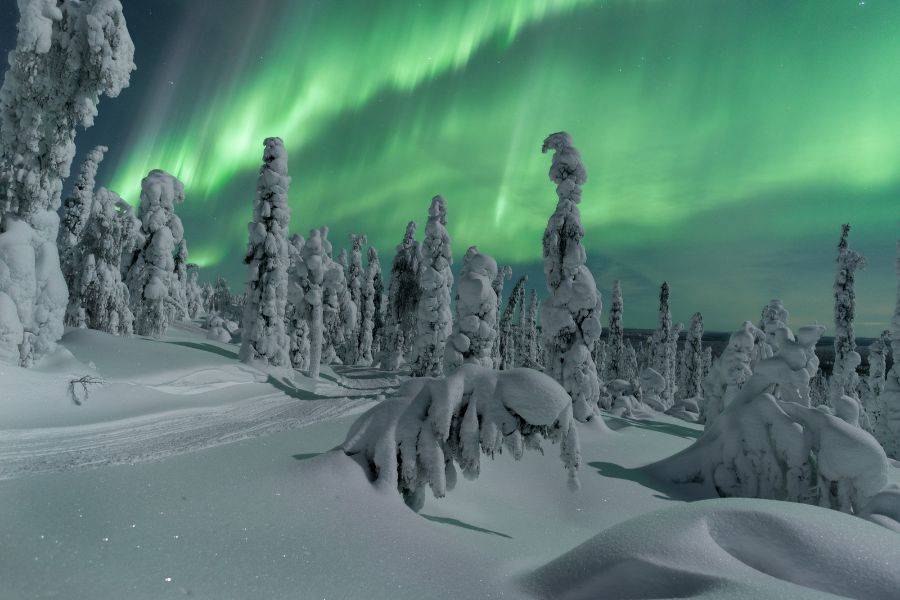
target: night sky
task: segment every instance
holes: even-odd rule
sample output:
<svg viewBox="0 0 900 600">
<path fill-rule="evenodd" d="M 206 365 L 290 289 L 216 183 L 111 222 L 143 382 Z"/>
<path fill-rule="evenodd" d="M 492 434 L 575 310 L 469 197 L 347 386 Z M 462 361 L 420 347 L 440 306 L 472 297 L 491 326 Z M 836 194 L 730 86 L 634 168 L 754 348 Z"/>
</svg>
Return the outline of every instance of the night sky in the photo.
<svg viewBox="0 0 900 600">
<path fill-rule="evenodd" d="M 548 132 L 571 132 L 589 173 L 581 206 L 591 268 L 606 299 L 614 278 L 622 279 L 627 327 L 653 327 L 658 283 L 671 282 L 674 319 L 684 321 L 700 309 L 709 329 L 734 330 L 744 319 L 758 320 L 761 307 L 772 297 L 783 298 L 795 325 L 817 320 L 830 326 L 834 255 L 841 222 L 852 222 L 851 243 L 869 258 L 869 267 L 858 276 L 858 333 L 870 335 L 887 327 L 894 302 L 894 242 L 900 231 L 900 3 L 893 0 L 724 0 L 658 1 L 522 0 L 472 1 L 131 0 L 123 3 L 139 66 L 120 98 L 103 100 L 95 127 L 78 135 L 78 161 L 93 144 L 111 147 L 97 179 L 136 204 L 141 178 L 152 168 L 163 168 L 185 181 L 188 199 L 178 210 L 184 222 L 192 260 L 202 265 L 203 280 L 223 273 L 238 289 L 247 268 L 241 263 L 264 137 L 281 136 L 290 152 L 292 231 L 328 224 L 336 247 L 345 245 L 348 232 L 366 232 L 387 269 L 409 218 L 419 220 L 421 235 L 430 198 L 438 192 L 447 198 L 449 225 L 457 258 L 472 244 L 523 273 L 543 292 L 541 236 L 556 199 L 540 144 Z M 14 44 L 15 1 L 0 0 L 0 50 Z"/>
</svg>

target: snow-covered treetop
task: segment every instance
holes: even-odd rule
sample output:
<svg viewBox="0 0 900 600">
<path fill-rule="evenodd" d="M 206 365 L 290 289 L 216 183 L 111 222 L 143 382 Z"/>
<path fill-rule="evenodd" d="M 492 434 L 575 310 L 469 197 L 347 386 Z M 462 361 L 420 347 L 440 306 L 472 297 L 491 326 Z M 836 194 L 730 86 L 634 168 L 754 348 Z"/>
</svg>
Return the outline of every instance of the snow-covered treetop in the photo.
<svg viewBox="0 0 900 600">
<path fill-rule="evenodd" d="M 163 170 L 154 169 L 141 181 L 140 210 L 140 218 L 145 231 L 152 233 L 165 226 L 171 226 L 174 219 L 174 205 L 183 202 L 185 197 L 183 182 Z M 181 236 L 175 235 L 175 240 L 179 240 Z"/>
<path fill-rule="evenodd" d="M 446 202 L 442 196 L 438 195 L 433 198 L 428 212 L 429 216 L 424 239 L 421 249 L 427 264 L 439 272 L 452 264 L 452 258 L 449 234 L 446 229 L 447 215 Z"/>
<path fill-rule="evenodd" d="M 62 20 L 63 15 L 55 0 L 18 0 L 17 4 L 20 14 L 20 20 L 18 26 L 17 50 L 27 52 L 35 52 L 41 55 L 49 52 L 52 42 L 52 34 L 53 22 Z"/>
<path fill-rule="evenodd" d="M 257 198 L 254 204 L 254 222 L 259 223 L 273 219 L 281 228 L 286 228 L 290 220 L 290 208 L 288 204 L 288 191 L 291 179 L 288 174 L 287 153 L 284 147 L 282 139 L 277 137 L 265 138 L 264 144 L 263 163 L 260 168 L 257 189 Z"/>
<path fill-rule="evenodd" d="M 587 181 L 587 174 L 579 152 L 573 145 L 573 140 L 567 132 L 558 132 L 550 135 L 544 140 L 542 147 L 542 153 L 553 150 L 554 154 L 549 172 L 550 179 L 557 184 L 557 194 L 560 200 L 568 200 L 578 204 L 581 199 L 581 186 Z"/>
</svg>

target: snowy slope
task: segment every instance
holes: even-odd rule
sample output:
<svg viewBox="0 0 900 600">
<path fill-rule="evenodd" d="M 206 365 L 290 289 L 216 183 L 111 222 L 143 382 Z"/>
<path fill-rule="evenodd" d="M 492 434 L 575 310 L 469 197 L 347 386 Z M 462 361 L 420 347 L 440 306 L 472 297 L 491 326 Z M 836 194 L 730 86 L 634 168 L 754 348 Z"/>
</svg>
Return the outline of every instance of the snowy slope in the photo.
<svg viewBox="0 0 900 600">
<path fill-rule="evenodd" d="M 185 329 L 165 342 L 118 340 L 80 339 L 95 332 L 70 332 L 63 342 L 74 358 L 43 369 L 29 385 L 35 387 L 92 362 L 109 385 L 130 385 L 133 394 L 105 397 L 98 391 L 80 408 L 56 391 L 13 427 L 0 419 L 0 561 L 2 599 L 62 597 L 70 599 L 259 598 L 659 598 L 659 588 L 626 587 L 607 558 L 615 555 L 632 581 L 678 582 L 662 594 L 711 597 L 824 597 L 823 590 L 845 592 L 831 583 L 854 573 L 875 583 L 852 587 L 854 597 L 879 598 L 884 589 L 900 589 L 900 574 L 883 566 L 900 552 L 900 536 L 870 523 L 819 508 L 763 501 L 727 500 L 687 504 L 691 498 L 648 481 L 636 468 L 689 446 L 700 428 L 662 416 L 648 423 L 609 418 L 612 433 L 587 425 L 579 427 L 584 462 L 581 491 L 571 493 L 555 447 L 515 462 L 507 455 L 484 461 L 478 481 L 461 480 L 444 500 L 429 498 L 419 515 L 410 511 L 396 494 L 375 491 L 353 459 L 330 450 L 342 442 L 356 414 L 397 383 L 395 377 L 376 371 L 331 372 L 329 383 L 313 387 L 312 382 L 229 381 L 227 373 L 255 375 L 225 353 L 211 352 L 197 334 Z M 50 428 L 35 427 L 44 405 L 66 413 Z M 219 378 L 220 387 L 194 393 L 192 373 L 221 373 L 196 380 L 200 388 Z M 702 575 L 710 559 L 721 568 L 713 585 Z M 873 558 L 835 565 L 835 557 L 866 555 Z M 670 560 L 671 573 L 643 567 Z M 800 575 L 792 579 L 776 569 L 779 564 Z M 235 346 L 215 345 L 233 353 Z"/>
</svg>

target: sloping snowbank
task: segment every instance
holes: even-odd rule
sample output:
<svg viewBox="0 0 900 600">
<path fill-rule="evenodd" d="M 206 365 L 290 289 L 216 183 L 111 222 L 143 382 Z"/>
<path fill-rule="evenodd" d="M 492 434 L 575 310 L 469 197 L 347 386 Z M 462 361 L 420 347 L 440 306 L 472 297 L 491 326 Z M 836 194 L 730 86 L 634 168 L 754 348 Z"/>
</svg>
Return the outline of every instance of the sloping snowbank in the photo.
<svg viewBox="0 0 900 600">
<path fill-rule="evenodd" d="M 686 504 L 643 515 L 611 528 L 533 572 L 524 579 L 524 587 L 538 597 L 565 600 L 593 600 L 599 598 L 638 599 L 685 597 L 817 599 L 835 597 L 883 599 L 896 598 L 900 587 L 900 536 L 891 531 L 837 511 L 807 505 L 755 499 L 715 499 Z"/>
</svg>

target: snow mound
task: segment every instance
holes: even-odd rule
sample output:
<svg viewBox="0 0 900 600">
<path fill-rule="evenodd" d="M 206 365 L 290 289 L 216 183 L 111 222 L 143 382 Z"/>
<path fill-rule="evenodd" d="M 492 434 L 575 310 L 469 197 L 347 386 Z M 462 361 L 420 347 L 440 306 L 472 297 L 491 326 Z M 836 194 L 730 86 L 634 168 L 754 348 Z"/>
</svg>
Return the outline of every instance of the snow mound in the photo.
<svg viewBox="0 0 900 600">
<path fill-rule="evenodd" d="M 900 572 L 895 567 L 900 559 L 900 539 L 895 533 L 853 517 L 818 507 L 765 500 L 720 499 L 703 501 L 649 513 L 614 526 L 529 574 L 524 580 L 525 588 L 535 596 L 568 600 L 604 598 L 633 599 L 673 597 L 822 598 L 839 596 L 861 598 L 895 598 L 900 585 Z"/>
</svg>

